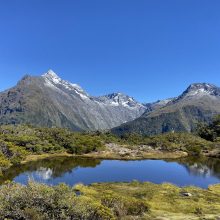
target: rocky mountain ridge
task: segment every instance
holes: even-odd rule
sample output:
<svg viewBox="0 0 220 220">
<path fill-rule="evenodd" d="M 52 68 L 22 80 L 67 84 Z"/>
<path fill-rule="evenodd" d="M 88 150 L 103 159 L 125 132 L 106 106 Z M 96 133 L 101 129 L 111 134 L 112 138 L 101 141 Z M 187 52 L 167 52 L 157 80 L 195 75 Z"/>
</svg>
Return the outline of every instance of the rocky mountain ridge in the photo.
<svg viewBox="0 0 220 220">
<path fill-rule="evenodd" d="M 97 97 L 91 96 L 78 85 L 74 84 L 62 79 L 55 73 L 51 69 L 49 71 L 40 76 L 35 77 L 27 75 L 22 78 L 15 87 L 0 93 L 0 124 L 31 124 L 39 126 L 52 127 L 66 127 L 74 130 L 83 131 L 106 130 L 110 129 L 117 134 L 133 133 L 131 132 L 150 135 L 172 131 L 186 131 L 190 132 L 194 130 L 198 122 L 209 122 L 215 115 L 220 113 L 220 88 L 212 84 L 204 83 L 195 83 L 190 85 L 180 96 L 151 103 L 144 104 L 137 102 L 134 98 L 119 92 Z"/>
<path fill-rule="evenodd" d="M 103 130 L 112 128 L 125 122 L 130 121 L 142 115 L 147 109 L 147 107 L 136 101 L 131 97 L 120 93 L 116 94 L 116 93 L 100 97 L 95 97 L 91 96 L 80 87 L 80 86 L 61 79 L 58 75 L 51 70 L 50 70 L 41 76 L 35 77 L 27 75 L 20 80 L 16 86 L 6 91 L 0 93 L 0 124 L 13 124 L 26 123 L 35 125 L 53 127 L 67 127 L 74 130 Z"/>
<path fill-rule="evenodd" d="M 181 95 L 177 97 L 172 99 L 168 99 L 164 105 L 159 106 L 155 103 L 147 106 L 155 109 L 151 111 L 145 112 L 143 115 L 133 121 L 124 124 L 112 130 L 115 134 L 138 133 L 148 135 L 153 135 L 166 132 L 173 131 L 186 131 L 190 132 L 194 131 L 199 121 L 200 122 L 210 122 L 215 115 L 220 114 L 220 88 L 212 84 L 204 83 L 194 83 L 189 86 Z M 158 106 L 155 108 L 154 106 Z"/>
</svg>

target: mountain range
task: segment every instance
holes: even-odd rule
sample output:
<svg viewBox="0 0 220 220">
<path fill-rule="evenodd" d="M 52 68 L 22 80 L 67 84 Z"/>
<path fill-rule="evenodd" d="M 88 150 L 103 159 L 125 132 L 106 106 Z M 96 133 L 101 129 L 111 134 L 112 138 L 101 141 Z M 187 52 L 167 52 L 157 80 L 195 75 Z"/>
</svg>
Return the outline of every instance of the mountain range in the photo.
<svg viewBox="0 0 220 220">
<path fill-rule="evenodd" d="M 128 121 L 131 121 L 140 116 L 149 109 L 142 104 L 137 102 L 133 98 L 121 93 L 115 93 L 98 97 L 91 96 L 86 92 L 77 84 L 73 84 L 67 81 L 63 80 L 51 70 L 42 75 L 37 77 L 27 75 L 22 78 L 15 87 L 12 88 L 0 93 L 0 124 L 19 124 L 23 123 L 37 125 L 37 126 L 60 127 L 66 127 L 75 130 L 103 130 L 112 128 Z"/>
<path fill-rule="evenodd" d="M 190 132 L 194 130 L 198 122 L 210 122 L 214 115 L 220 114 L 220 88 L 214 85 L 206 83 L 199 83 L 191 84 L 181 95 L 177 97 L 146 104 L 140 103 L 130 96 L 120 93 L 114 93 L 102 96 L 96 97 L 90 95 L 78 85 L 74 84 L 62 79 L 55 73 L 51 69 L 49 71 L 40 76 L 25 75 L 14 87 L 0 93 L 0 124 L 30 124 L 38 126 L 53 127 L 65 127 L 73 130 L 80 131 L 111 130 L 114 134 L 137 133 L 151 135 L 172 131 L 186 131 Z"/>
<path fill-rule="evenodd" d="M 118 127 L 112 129 L 113 133 L 121 134 L 130 133 L 137 133 L 147 135 L 153 135 L 166 132 L 175 131 L 182 131 L 191 132 L 195 130 L 197 126 L 198 122 L 203 122 L 208 123 L 212 120 L 215 115 L 220 114 L 220 88 L 214 85 L 206 83 L 196 83 L 190 85 L 180 96 L 151 104 L 146 105 L 152 110 L 144 113 L 143 115 L 136 119 L 131 122 L 125 123 Z"/>
</svg>

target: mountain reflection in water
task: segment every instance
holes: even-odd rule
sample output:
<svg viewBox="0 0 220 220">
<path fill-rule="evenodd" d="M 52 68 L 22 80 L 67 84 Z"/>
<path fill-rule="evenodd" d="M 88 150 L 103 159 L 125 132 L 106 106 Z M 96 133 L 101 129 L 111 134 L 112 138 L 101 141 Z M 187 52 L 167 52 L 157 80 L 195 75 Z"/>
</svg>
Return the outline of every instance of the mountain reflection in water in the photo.
<svg viewBox="0 0 220 220">
<path fill-rule="evenodd" d="M 187 157 L 189 158 L 185 158 L 179 159 L 179 164 L 183 165 L 186 169 L 189 174 L 195 176 L 202 176 L 208 178 L 206 177 L 214 176 L 220 179 L 220 159 L 212 158 L 201 158 Z"/>
<path fill-rule="evenodd" d="M 104 160 L 84 158 L 64 157 L 58 157 L 54 158 L 51 158 L 28 163 L 23 165 L 11 167 L 8 171 L 4 173 L 4 178 L 0 179 L 0 184 L 6 180 L 9 180 L 25 184 L 31 179 L 32 180 L 52 185 L 56 185 L 62 182 L 71 185 L 78 183 L 90 184 L 97 182 L 126 182 L 134 180 L 143 181 L 148 181 L 158 183 L 169 182 L 180 186 L 191 185 L 199 186 L 205 188 L 211 184 L 220 183 L 220 159 L 194 158 L 184 158 L 177 160 L 149 160 L 131 161 L 109 160 Z"/>
<path fill-rule="evenodd" d="M 40 177 L 40 178 L 44 180 L 48 180 L 51 179 L 51 178 L 53 174 L 53 170 L 51 168 L 47 168 L 41 167 L 36 171 L 36 175 Z"/>
</svg>

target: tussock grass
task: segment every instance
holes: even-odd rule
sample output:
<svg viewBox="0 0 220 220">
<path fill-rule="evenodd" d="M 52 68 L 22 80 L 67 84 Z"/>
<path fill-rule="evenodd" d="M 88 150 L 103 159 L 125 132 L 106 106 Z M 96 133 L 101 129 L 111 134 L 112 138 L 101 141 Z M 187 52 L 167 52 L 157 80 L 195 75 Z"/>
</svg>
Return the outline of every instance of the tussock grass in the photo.
<svg viewBox="0 0 220 220">
<path fill-rule="evenodd" d="M 207 189 L 203 189 L 191 186 L 182 188 L 176 186 L 168 183 L 161 184 L 159 185 L 147 182 L 145 183 L 140 183 L 136 181 L 129 183 L 112 183 L 93 184 L 90 188 L 94 189 L 101 193 L 105 194 L 106 189 L 113 191 L 119 195 L 127 195 L 125 196 L 143 200 L 149 205 L 151 212 L 149 219 L 180 219 L 215 219 L 220 216 L 220 185 L 212 185 Z M 183 192 L 187 192 L 193 195 L 189 197 L 181 195 Z"/>
<path fill-rule="evenodd" d="M 62 184 L 53 187 L 42 184 L 31 182 L 26 186 L 14 183 L 8 183 L 0 187 L 0 219 L 62 219 L 78 219 L 91 220 L 95 219 L 99 220 L 122 219 L 129 220 L 133 219 L 158 220 L 211 220 L 217 220 L 220 214 L 220 185 L 212 185 L 207 189 L 203 189 L 191 186 L 182 188 L 176 186 L 168 183 L 160 184 L 159 185 L 147 182 L 141 183 L 137 181 L 127 183 L 98 183 L 87 186 L 80 184 L 72 187 Z M 188 192 L 192 196 L 184 196 L 182 192 Z"/>
</svg>

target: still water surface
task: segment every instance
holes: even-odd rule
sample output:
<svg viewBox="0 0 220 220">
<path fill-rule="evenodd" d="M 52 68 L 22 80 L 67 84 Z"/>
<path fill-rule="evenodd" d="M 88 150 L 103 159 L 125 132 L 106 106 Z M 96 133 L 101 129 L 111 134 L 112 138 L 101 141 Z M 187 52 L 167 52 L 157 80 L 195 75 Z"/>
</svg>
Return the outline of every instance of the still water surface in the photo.
<svg viewBox="0 0 220 220">
<path fill-rule="evenodd" d="M 207 159 L 189 158 L 176 161 L 154 160 L 127 161 L 113 160 L 101 160 L 59 157 L 60 158 L 47 159 L 29 163 L 24 165 L 10 168 L 5 174 L 5 178 L 17 182 L 24 184 L 27 184 L 28 180 L 30 179 L 51 185 L 56 185 L 60 183 L 65 183 L 71 186 L 78 183 L 90 184 L 96 182 L 126 182 L 134 180 L 143 181 L 149 181 L 155 183 L 169 182 L 180 186 L 193 185 L 206 188 L 211 184 L 220 183 L 220 159 Z M 4 179 L 0 180 L 1 183 Z"/>
</svg>

